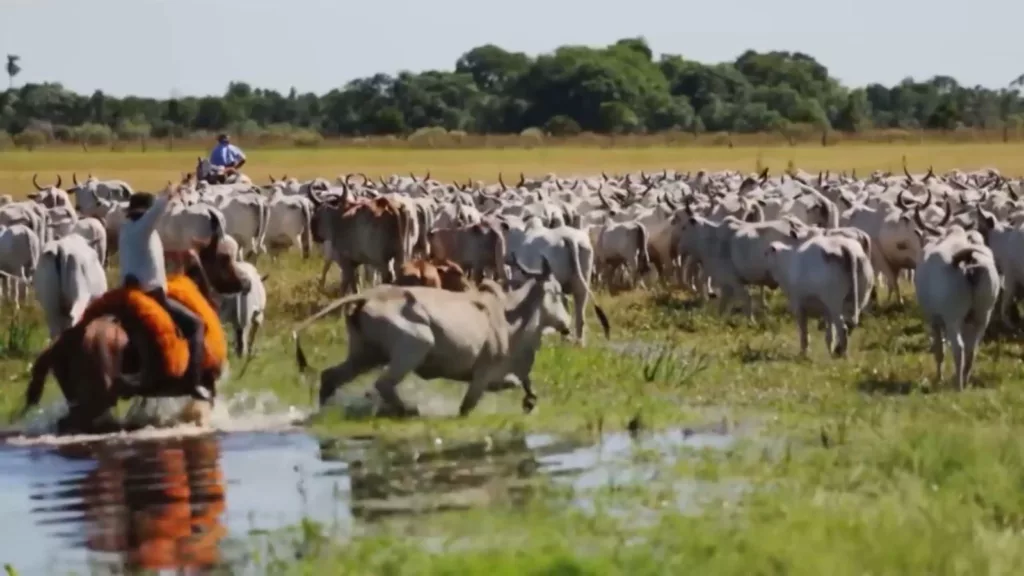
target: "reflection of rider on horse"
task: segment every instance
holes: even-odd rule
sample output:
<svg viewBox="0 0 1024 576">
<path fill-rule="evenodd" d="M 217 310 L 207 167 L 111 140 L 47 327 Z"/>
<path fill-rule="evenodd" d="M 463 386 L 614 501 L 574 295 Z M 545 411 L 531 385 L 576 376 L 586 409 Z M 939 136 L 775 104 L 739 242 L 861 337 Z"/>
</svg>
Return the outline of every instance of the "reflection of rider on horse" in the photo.
<svg viewBox="0 0 1024 576">
<path fill-rule="evenodd" d="M 141 192 L 131 196 L 125 221 L 122 226 L 119 237 L 120 281 L 123 286 L 135 285 L 164 308 L 189 342 L 189 357 L 188 366 L 182 380 L 202 398 L 209 399 L 209 393 L 200 383 L 201 369 L 204 351 L 205 328 L 202 320 L 185 305 L 167 297 L 167 283 L 163 245 L 156 228 L 162 216 L 166 213 L 170 200 L 180 192 L 178 187 L 169 187 L 156 200 L 152 194 Z M 121 384 L 129 389 L 141 387 L 140 374 L 123 375 Z"/>
<path fill-rule="evenodd" d="M 246 162 L 246 157 L 243 151 L 237 146 L 231 143 L 229 136 L 225 133 L 220 133 L 217 138 L 217 144 L 211 152 L 209 158 L 210 165 L 220 170 L 225 178 L 232 174 L 237 173 Z"/>
</svg>

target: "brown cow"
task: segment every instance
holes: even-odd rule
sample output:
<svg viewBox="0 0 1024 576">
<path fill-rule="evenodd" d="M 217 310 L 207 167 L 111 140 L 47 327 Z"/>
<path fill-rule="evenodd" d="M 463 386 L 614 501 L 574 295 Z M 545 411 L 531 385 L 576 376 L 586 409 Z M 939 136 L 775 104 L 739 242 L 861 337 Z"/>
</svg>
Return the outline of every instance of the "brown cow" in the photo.
<svg viewBox="0 0 1024 576">
<path fill-rule="evenodd" d="M 331 257 L 342 270 L 342 294 L 356 293 L 357 287 L 356 272 L 361 265 L 367 265 L 380 272 L 385 282 L 390 282 L 394 275 L 391 268 L 392 259 L 396 268 L 402 266 L 408 256 L 406 240 L 409 234 L 411 214 L 399 201 L 382 197 L 369 200 L 351 201 L 348 188 L 344 186 L 344 191 L 340 197 L 322 200 L 311 192 L 307 195 L 317 208 L 315 228 L 324 241 L 329 243 Z"/>
<path fill-rule="evenodd" d="M 479 283 L 483 278 L 484 271 L 491 270 L 499 280 L 507 280 L 505 269 L 506 247 L 504 236 L 498 224 L 485 221 L 479 223 L 453 228 L 436 228 L 427 235 L 431 253 L 435 258 L 453 261 L 471 273 L 473 280 Z"/>
<path fill-rule="evenodd" d="M 458 264 L 447 260 L 430 260 L 419 259 L 403 264 L 394 284 L 401 286 L 420 286 L 437 288 L 455 292 L 464 292 L 469 289 L 469 285 L 462 269 Z"/>
</svg>

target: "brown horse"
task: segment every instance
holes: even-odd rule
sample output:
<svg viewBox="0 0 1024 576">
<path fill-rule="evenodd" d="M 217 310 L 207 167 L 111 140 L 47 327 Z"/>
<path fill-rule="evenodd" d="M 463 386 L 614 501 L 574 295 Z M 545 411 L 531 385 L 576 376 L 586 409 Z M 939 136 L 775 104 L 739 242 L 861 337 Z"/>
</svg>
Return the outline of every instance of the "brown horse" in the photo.
<svg viewBox="0 0 1024 576">
<path fill-rule="evenodd" d="M 64 331 L 39 355 L 33 366 L 22 416 L 40 401 L 47 375 L 53 371 L 68 405 L 68 414 L 58 422 L 58 434 L 118 431 L 122 425 L 110 414 L 119 399 L 135 397 L 173 397 L 193 395 L 193 390 L 180 379 L 169 375 L 160 359 L 163 352 L 155 334 L 145 326 L 136 313 L 127 307 L 115 308 L 110 314 L 83 321 Z M 193 281 L 198 290 L 214 310 L 218 309 L 218 294 L 246 293 L 250 287 L 248 279 L 239 273 L 234 264 L 234 255 L 228 253 L 221 247 L 223 234 L 215 225 L 214 233 L 209 244 L 198 251 L 188 251 L 185 261 L 185 275 Z M 214 398 L 216 383 L 223 369 L 223 362 L 215 366 L 203 365 L 202 384 Z M 140 374 L 143 388 L 126 390 L 119 385 L 126 374 Z M 220 322 L 216 317 L 206 322 Z"/>
</svg>

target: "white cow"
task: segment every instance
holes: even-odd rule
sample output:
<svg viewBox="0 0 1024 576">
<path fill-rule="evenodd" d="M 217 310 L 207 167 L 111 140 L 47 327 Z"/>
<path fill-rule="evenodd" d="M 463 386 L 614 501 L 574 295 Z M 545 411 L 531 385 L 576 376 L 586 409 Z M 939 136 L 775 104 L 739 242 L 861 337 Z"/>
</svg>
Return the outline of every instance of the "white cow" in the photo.
<svg viewBox="0 0 1024 576">
<path fill-rule="evenodd" d="M 993 253 L 983 242 L 978 234 L 965 233 L 961 228 L 953 228 L 944 235 L 926 244 L 922 261 L 917 267 L 914 281 L 918 302 L 931 332 L 933 354 L 936 364 L 936 379 L 941 383 L 944 339 L 948 340 L 953 354 L 957 386 L 962 391 L 971 375 L 978 346 L 989 323 L 999 292 L 1000 283 Z"/>
<path fill-rule="evenodd" d="M 584 312 L 588 299 L 592 299 L 589 282 L 593 269 L 594 252 L 587 231 L 565 226 L 554 229 L 538 226 L 522 231 L 511 229 L 506 232 L 506 242 L 509 264 L 514 257 L 526 268 L 535 270 L 540 268 L 545 259 L 550 265 L 554 276 L 564 288 L 565 292 L 573 295 L 574 309 L 574 336 L 579 344 L 584 344 Z M 595 302 L 594 307 L 607 338 L 610 329 L 603 309 Z"/>
<path fill-rule="evenodd" d="M 27 298 L 28 282 L 32 277 L 41 251 L 41 242 L 39 237 L 30 227 L 20 224 L 16 224 L 12 226 L 0 226 L 0 271 L 3 277 L 0 283 L 0 300 L 7 298 L 12 300 L 17 311 Z"/>
<path fill-rule="evenodd" d="M 225 296 L 220 305 L 220 316 L 225 323 L 233 328 L 235 336 L 235 353 L 240 357 L 251 355 L 256 336 L 259 328 L 264 323 L 267 304 L 267 295 L 265 287 L 265 282 L 269 275 L 260 276 L 255 266 L 247 262 L 237 262 L 236 267 L 240 275 L 247 277 L 251 284 L 249 292 Z"/>
<path fill-rule="evenodd" d="M 85 309 L 92 300 L 103 295 L 109 289 L 101 260 L 86 239 L 77 234 L 72 234 L 47 243 L 43 246 L 34 278 L 35 295 L 45 315 L 51 339 L 55 338 L 60 332 L 77 323 Z"/>
<path fill-rule="evenodd" d="M 788 298 L 790 311 L 796 316 L 799 333 L 801 355 L 806 355 L 808 346 L 807 318 L 812 314 L 822 314 L 826 320 L 826 344 L 830 353 L 837 357 L 845 356 L 848 343 L 848 331 L 859 324 L 861 312 L 867 304 L 875 280 L 869 257 L 862 244 L 855 240 L 841 235 L 818 235 L 810 238 L 795 247 L 788 243 L 776 241 L 770 244 L 765 254 L 771 274 Z M 833 348 L 833 335 L 838 340 Z"/>
</svg>

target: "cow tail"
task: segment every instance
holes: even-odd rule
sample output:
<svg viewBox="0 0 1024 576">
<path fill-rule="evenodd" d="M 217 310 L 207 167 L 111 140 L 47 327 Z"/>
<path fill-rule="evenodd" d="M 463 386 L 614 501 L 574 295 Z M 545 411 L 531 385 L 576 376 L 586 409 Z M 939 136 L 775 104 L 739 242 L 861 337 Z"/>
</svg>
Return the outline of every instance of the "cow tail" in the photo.
<svg viewBox="0 0 1024 576">
<path fill-rule="evenodd" d="M 266 201 L 262 200 L 257 203 L 259 222 L 257 232 L 257 244 L 256 248 L 257 254 L 265 252 L 265 238 L 267 230 L 269 226 L 269 206 Z"/>
<path fill-rule="evenodd" d="M 977 251 L 975 247 L 965 247 L 954 253 L 951 260 L 952 266 L 960 268 L 963 272 L 965 278 L 971 287 L 976 286 L 980 278 L 981 265 L 979 266 L 976 259 Z"/>
<path fill-rule="evenodd" d="M 26 390 L 24 406 L 17 415 L 18 419 L 23 418 L 31 409 L 39 404 L 42 396 L 47 378 L 51 370 L 54 359 L 55 348 L 61 340 L 59 335 L 55 340 L 48 345 L 37 358 L 33 364 L 31 371 L 31 377 Z"/>
<path fill-rule="evenodd" d="M 307 259 L 310 255 L 312 248 L 313 241 L 312 236 L 312 204 L 308 202 L 302 202 L 302 207 L 304 222 L 301 241 L 303 258 Z"/>
<path fill-rule="evenodd" d="M 650 257 L 648 245 L 649 241 L 648 233 L 645 226 L 641 223 L 637 223 L 637 241 L 639 245 L 638 272 L 642 275 L 647 273 L 650 267 Z"/>
<path fill-rule="evenodd" d="M 589 287 L 589 279 L 584 277 L 581 267 L 578 251 L 578 246 L 573 242 L 567 239 L 565 242 L 565 246 L 572 262 L 574 273 L 577 281 L 581 281 L 586 292 L 593 304 L 600 323 L 607 339 L 610 337 L 610 326 L 606 315 L 602 308 L 598 305 Z"/>
<path fill-rule="evenodd" d="M 856 327 L 859 325 L 861 310 L 861 300 L 859 292 L 859 261 L 848 247 L 842 246 L 842 258 L 851 275 L 853 310 L 853 314 L 850 320 L 848 328 Z"/>
<path fill-rule="evenodd" d="M 397 212 L 398 234 L 399 238 L 400 254 L 401 262 L 404 263 L 409 259 L 408 250 L 408 239 L 410 226 L 408 209 L 403 205 L 399 205 Z"/>
<path fill-rule="evenodd" d="M 496 277 L 505 282 L 509 280 L 506 270 L 505 260 L 507 253 L 506 241 L 504 235 L 499 227 L 491 227 L 495 236 L 494 247 L 494 264 Z"/>
<path fill-rule="evenodd" d="M 54 263 L 56 268 L 57 280 L 56 285 L 58 292 L 58 307 L 60 314 L 64 317 L 68 317 L 71 311 L 71 307 L 66 298 L 63 282 L 64 278 L 64 273 L 67 263 L 67 257 L 62 244 L 57 243 L 56 253 L 54 255 Z"/>
</svg>

